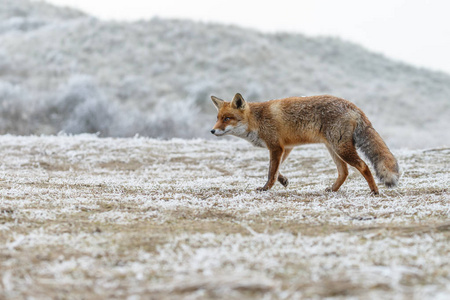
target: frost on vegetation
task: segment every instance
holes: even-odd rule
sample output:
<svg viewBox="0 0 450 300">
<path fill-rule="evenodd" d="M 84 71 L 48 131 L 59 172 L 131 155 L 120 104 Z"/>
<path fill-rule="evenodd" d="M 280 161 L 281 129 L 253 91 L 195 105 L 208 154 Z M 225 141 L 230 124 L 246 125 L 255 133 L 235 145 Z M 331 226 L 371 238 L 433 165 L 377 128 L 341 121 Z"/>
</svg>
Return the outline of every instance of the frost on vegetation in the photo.
<svg viewBox="0 0 450 300">
<path fill-rule="evenodd" d="M 27 94 L 20 86 L 9 83 L 0 79 L 0 130 L 4 132 L 30 134 L 33 130 L 29 122 L 33 115 L 36 106 L 33 100 L 27 98 Z"/>
<path fill-rule="evenodd" d="M 192 101 L 184 102 L 168 102 L 162 99 L 150 113 L 141 112 L 134 108 L 126 109 L 115 101 L 110 101 L 100 89 L 96 81 L 91 76 L 77 75 L 69 78 L 68 82 L 59 88 L 58 94 L 48 101 L 37 101 L 23 97 L 27 95 L 20 86 L 0 81 L 0 131 L 15 134 L 28 134 L 37 133 L 35 125 L 41 133 L 55 134 L 59 131 L 70 134 L 91 133 L 97 133 L 101 136 L 133 136 L 137 134 L 145 136 L 168 138 L 175 136 L 182 137 L 191 137 L 201 130 L 202 123 L 196 124 L 200 111 Z"/>
<path fill-rule="evenodd" d="M 92 78 L 85 76 L 76 76 L 71 78 L 67 85 L 63 89 L 60 95 L 53 105 L 53 117 L 56 121 L 61 123 L 60 127 L 64 132 L 77 134 L 78 133 L 94 133 L 98 132 L 105 136 L 112 135 L 110 131 L 116 122 L 120 122 L 119 118 L 120 114 L 118 107 L 113 103 L 109 103 L 104 96 L 99 90 L 95 82 Z"/>
<path fill-rule="evenodd" d="M 297 34 L 266 34 L 241 28 L 176 20 L 155 19 L 131 23 L 105 22 L 67 8 L 55 7 L 41 1 L 3 0 L 0 9 L 0 88 L 1 102 L 10 104 L 0 106 L 0 115 L 5 117 L 0 120 L 0 133 L 20 134 L 95 133 L 105 136 L 121 137 L 138 135 L 158 138 L 187 137 L 212 138 L 208 130 L 214 122 L 216 112 L 208 97 L 213 95 L 229 100 L 239 91 L 247 100 L 258 101 L 302 95 L 331 94 L 348 99 L 361 107 L 391 147 L 434 147 L 444 145 L 450 138 L 448 131 L 442 129 L 449 127 L 450 77 L 446 74 L 417 69 L 370 52 L 356 45 L 333 38 L 312 38 Z M 5 96 L 13 88 L 13 94 Z"/>
<path fill-rule="evenodd" d="M 353 169 L 338 193 L 323 192 L 337 178 L 335 167 L 325 148 L 317 145 L 296 148 L 282 167 L 283 174 L 291 180 L 288 189 L 277 185 L 266 194 L 254 191 L 267 177 L 268 152 L 238 140 L 158 140 L 146 138 L 103 138 L 87 134 L 72 136 L 62 134 L 58 136 L 0 136 L 0 247 L 1 263 L 0 298 L 17 298 L 44 293 L 50 298 L 62 298 L 67 291 L 87 297 L 152 294 L 161 298 L 207 295 L 226 300 L 232 294 L 237 300 L 252 294 L 256 298 L 308 298 L 352 295 L 363 298 L 401 298 L 405 296 L 432 298 L 450 295 L 448 224 L 450 208 L 448 185 L 450 181 L 448 149 L 412 150 L 393 150 L 403 170 L 399 187 L 389 190 L 380 185 L 381 196 L 371 197 L 366 181 Z M 96 97 L 96 93 L 88 89 L 84 94 Z"/>
</svg>

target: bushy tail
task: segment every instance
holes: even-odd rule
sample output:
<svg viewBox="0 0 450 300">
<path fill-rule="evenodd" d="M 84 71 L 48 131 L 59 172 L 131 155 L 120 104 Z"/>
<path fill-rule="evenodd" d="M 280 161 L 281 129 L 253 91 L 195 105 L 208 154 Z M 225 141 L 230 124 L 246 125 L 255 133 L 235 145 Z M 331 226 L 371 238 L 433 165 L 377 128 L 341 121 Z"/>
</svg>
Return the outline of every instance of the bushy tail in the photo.
<svg viewBox="0 0 450 300">
<path fill-rule="evenodd" d="M 363 116 L 354 133 L 355 146 L 360 149 L 371 162 L 376 172 L 377 177 L 388 187 L 392 187 L 396 186 L 400 177 L 399 167 L 397 161 L 383 140 L 367 119 Z"/>
</svg>

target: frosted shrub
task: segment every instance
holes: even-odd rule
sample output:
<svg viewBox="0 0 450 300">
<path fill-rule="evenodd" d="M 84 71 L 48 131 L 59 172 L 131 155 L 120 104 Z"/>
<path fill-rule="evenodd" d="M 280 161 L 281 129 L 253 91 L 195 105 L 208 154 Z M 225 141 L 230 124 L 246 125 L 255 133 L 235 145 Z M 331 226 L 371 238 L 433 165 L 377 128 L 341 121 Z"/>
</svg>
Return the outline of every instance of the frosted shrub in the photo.
<svg viewBox="0 0 450 300">
<path fill-rule="evenodd" d="M 86 76 L 80 75 L 76 75 L 71 77 L 68 82 L 67 85 L 62 88 L 61 96 L 56 102 L 56 108 L 57 112 L 62 114 L 67 115 L 71 114 L 77 106 L 91 100 L 96 99 L 103 98 L 93 78 Z"/>
<path fill-rule="evenodd" d="M 160 105 L 156 105 L 153 112 L 148 117 L 145 133 L 152 137 L 169 138 L 174 137 L 189 138 L 198 136 L 198 131 L 201 125 L 200 108 L 194 104 L 195 99 L 183 101 L 169 102 L 161 101 Z"/>
<path fill-rule="evenodd" d="M 0 133 L 3 134 L 7 133 L 16 134 L 29 134 L 32 127 L 29 120 L 33 110 L 33 102 L 29 99 L 27 99 L 26 94 L 19 86 L 13 85 L 7 82 L 0 81 Z"/>
<path fill-rule="evenodd" d="M 53 111 L 52 126 L 67 133 L 98 133 L 102 136 L 133 136 L 137 134 L 145 136 L 164 138 L 180 137 L 187 138 L 198 136 L 198 129 L 201 123 L 200 108 L 194 103 L 196 99 L 172 102 L 161 100 L 155 104 L 151 112 L 143 112 L 129 108 L 107 99 L 97 86 L 95 82 L 91 77 L 78 75 L 71 78 L 67 85 L 63 87 L 58 98 L 49 110 Z"/>
<path fill-rule="evenodd" d="M 111 128 L 118 117 L 118 110 L 117 105 L 113 102 L 109 102 L 99 90 L 91 77 L 78 75 L 71 78 L 68 83 L 63 89 L 61 96 L 54 105 L 54 110 L 55 116 L 54 121 L 60 124 L 53 124 L 57 127 L 67 133 L 95 133 L 99 132 L 102 136 L 112 135 Z"/>
<path fill-rule="evenodd" d="M 209 98 L 212 90 L 214 90 L 215 83 L 211 81 L 207 80 L 203 80 L 198 82 L 197 82 L 187 87 L 187 89 L 189 96 L 197 106 L 204 110 L 209 111 L 211 107 Z"/>
<path fill-rule="evenodd" d="M 11 18 L 0 24 L 0 33 L 2 32 L 15 31 L 31 31 L 41 27 L 45 25 L 46 23 L 45 21 L 37 19 L 32 18 L 14 17 L 16 18 Z"/>
<path fill-rule="evenodd" d="M 139 99 L 152 99 L 156 95 L 152 94 L 152 90 L 149 86 L 145 79 L 140 77 L 134 76 L 128 76 L 122 80 L 118 87 L 116 94 L 118 99 L 123 102 L 130 100 Z"/>
<path fill-rule="evenodd" d="M 80 133 L 100 133 L 101 136 L 110 136 L 115 134 L 111 130 L 112 125 L 113 125 L 118 117 L 118 110 L 116 105 L 109 103 L 104 99 L 92 98 L 79 105 L 78 105 L 65 122 L 62 128 L 64 132 L 77 134 Z"/>
</svg>

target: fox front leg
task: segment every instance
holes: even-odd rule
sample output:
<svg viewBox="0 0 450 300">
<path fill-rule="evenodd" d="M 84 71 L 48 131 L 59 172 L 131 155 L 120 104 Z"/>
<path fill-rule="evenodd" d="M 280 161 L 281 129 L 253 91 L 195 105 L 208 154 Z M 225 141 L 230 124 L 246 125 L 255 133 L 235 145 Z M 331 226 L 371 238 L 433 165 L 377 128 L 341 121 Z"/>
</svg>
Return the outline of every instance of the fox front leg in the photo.
<svg viewBox="0 0 450 300">
<path fill-rule="evenodd" d="M 268 180 L 264 186 L 256 189 L 258 190 L 256 191 L 266 191 L 272 188 L 273 184 L 274 185 L 278 178 L 278 173 L 281 160 L 282 157 L 285 150 L 281 148 L 277 148 L 275 149 L 270 150 L 270 162 L 269 169 Z"/>
</svg>

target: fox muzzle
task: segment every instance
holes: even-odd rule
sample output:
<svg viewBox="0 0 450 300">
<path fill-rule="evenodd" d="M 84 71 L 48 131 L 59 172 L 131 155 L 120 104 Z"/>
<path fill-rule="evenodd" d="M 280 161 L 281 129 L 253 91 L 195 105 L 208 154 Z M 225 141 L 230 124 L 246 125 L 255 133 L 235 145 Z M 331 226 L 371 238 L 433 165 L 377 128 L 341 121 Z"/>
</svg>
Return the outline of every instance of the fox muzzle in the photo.
<svg viewBox="0 0 450 300">
<path fill-rule="evenodd" d="M 212 129 L 210 132 L 216 136 L 221 136 L 226 134 L 229 130 L 226 130 L 224 131 L 220 129 Z"/>
</svg>

